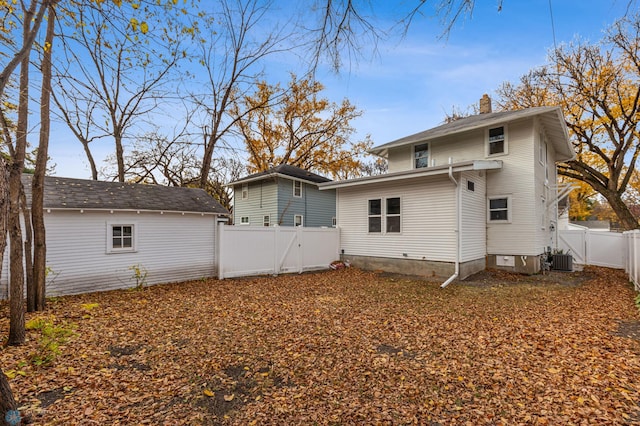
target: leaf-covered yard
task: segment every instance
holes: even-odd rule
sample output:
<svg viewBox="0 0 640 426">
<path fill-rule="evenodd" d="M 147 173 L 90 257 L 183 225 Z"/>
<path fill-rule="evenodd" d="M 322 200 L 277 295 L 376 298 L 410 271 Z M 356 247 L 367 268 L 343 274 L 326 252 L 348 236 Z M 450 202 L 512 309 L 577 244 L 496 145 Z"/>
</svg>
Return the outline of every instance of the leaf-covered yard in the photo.
<svg viewBox="0 0 640 426">
<path fill-rule="evenodd" d="M 49 302 L 47 312 L 27 315 L 27 321 L 41 316 L 62 327 L 74 327 L 75 334 L 61 349 L 61 354 L 48 366 L 35 367 L 29 356 L 37 351 L 39 331 L 29 331 L 27 346 L 3 348 L 0 360 L 20 404 L 36 424 L 446 424 L 640 424 L 640 342 L 634 333 L 639 316 L 633 302 L 633 290 L 622 272 L 592 268 L 580 274 L 558 274 L 552 280 L 500 275 L 439 289 L 439 283 L 350 269 L 313 274 L 220 281 L 212 280 L 152 287 L 141 291 L 123 291 L 67 297 Z M 7 308 L 4 304 L 0 332 L 7 335 Z"/>
</svg>

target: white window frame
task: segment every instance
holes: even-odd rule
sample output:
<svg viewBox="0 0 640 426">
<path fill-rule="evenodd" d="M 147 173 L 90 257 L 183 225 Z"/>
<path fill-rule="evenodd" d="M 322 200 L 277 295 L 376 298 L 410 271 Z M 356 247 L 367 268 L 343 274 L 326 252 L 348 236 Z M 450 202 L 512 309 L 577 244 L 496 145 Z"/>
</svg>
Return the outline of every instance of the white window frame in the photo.
<svg viewBox="0 0 640 426">
<path fill-rule="evenodd" d="M 402 231 L 402 201 L 401 197 L 397 196 L 398 197 L 386 197 L 384 201 L 384 213 L 385 217 L 384 219 L 385 229 L 385 233 L 392 234 L 400 234 Z M 391 214 L 388 211 L 388 200 L 392 199 L 398 199 L 398 203 L 399 213 L 395 213 Z M 388 220 L 391 217 L 398 217 L 399 221 L 399 227 L 398 231 L 389 231 L 389 227 Z"/>
<path fill-rule="evenodd" d="M 431 151 L 431 147 L 429 142 L 423 142 L 425 143 L 420 143 L 413 145 L 412 151 L 413 155 L 413 168 L 416 169 L 421 168 L 425 168 L 429 167 L 430 155 Z M 426 145 L 426 156 L 423 155 L 424 156 L 417 157 L 416 154 L 416 148 L 419 146 L 423 146 L 421 145 Z M 424 158 L 426 157 L 427 161 L 426 160 L 426 165 L 421 167 L 417 167 L 417 160 L 420 159 Z"/>
<path fill-rule="evenodd" d="M 512 217 L 512 199 L 510 195 L 496 195 L 487 197 L 487 223 L 511 223 Z M 491 201 L 500 199 L 507 199 L 507 205 L 506 209 L 507 213 L 507 219 L 491 219 L 491 212 L 495 210 L 505 210 L 503 209 L 491 209 Z"/>
<path fill-rule="evenodd" d="M 128 253 L 137 252 L 137 239 L 138 241 L 137 232 L 137 223 L 133 222 L 107 222 L 106 231 L 106 252 L 110 254 L 119 253 Z M 113 242 L 114 237 L 113 233 L 114 227 L 131 227 L 131 247 L 114 247 Z M 124 240 L 124 235 L 120 237 Z"/>
<path fill-rule="evenodd" d="M 248 183 L 243 183 L 241 186 L 241 199 L 244 200 L 248 199 L 249 197 L 249 187 Z"/>
<path fill-rule="evenodd" d="M 539 133 L 539 153 L 538 151 L 539 159 L 539 163 L 544 166 L 546 165 L 546 143 L 543 132 L 541 130 Z"/>
<path fill-rule="evenodd" d="M 270 215 L 263 215 L 263 226 L 266 227 L 270 227 Z"/>
<path fill-rule="evenodd" d="M 293 183 L 293 197 L 298 198 L 302 198 L 303 194 L 303 186 L 301 181 L 294 180 Z"/>
<path fill-rule="evenodd" d="M 372 234 L 392 234 L 394 235 L 401 234 L 403 229 L 402 222 L 402 213 L 403 209 L 402 204 L 402 197 L 398 196 L 388 196 L 390 197 L 373 198 L 367 200 L 367 233 Z M 388 200 L 392 199 L 398 199 L 399 203 L 399 213 L 390 214 L 388 211 Z M 388 220 L 391 217 L 399 217 L 399 231 L 389 231 Z M 371 231 L 369 224 L 371 218 L 379 218 L 380 222 L 380 231 Z M 371 214 L 370 205 L 371 201 L 380 201 L 380 214 Z"/>
<path fill-rule="evenodd" d="M 542 208 L 541 223 L 541 228 L 542 230 L 546 230 L 546 223 L 547 219 L 546 210 L 547 210 L 546 205 L 546 200 L 544 196 L 542 196 L 541 199 Z"/>
<path fill-rule="evenodd" d="M 486 157 L 492 157 L 506 155 L 508 154 L 508 127 L 505 125 L 497 125 L 499 126 L 494 126 L 486 129 L 485 138 L 485 153 Z M 499 141 L 499 140 L 494 141 L 490 141 L 490 131 L 499 128 L 503 128 L 503 151 L 496 153 L 490 153 L 490 149 L 491 143 Z"/>
<path fill-rule="evenodd" d="M 294 222 L 293 220 L 294 227 L 299 227 L 297 226 L 303 227 L 304 225 L 304 219 L 303 215 L 295 214 L 294 217 Z M 298 218 L 300 219 L 298 224 Z"/>
<path fill-rule="evenodd" d="M 366 207 L 367 215 L 367 233 L 372 234 L 383 234 L 383 208 L 384 198 L 374 198 L 372 199 L 368 199 Z M 370 224 L 370 218 L 378 218 L 380 221 L 380 231 L 371 231 Z M 380 214 L 371 214 L 371 201 L 380 201 Z"/>
<path fill-rule="evenodd" d="M 245 226 L 250 225 L 250 220 L 249 216 L 241 216 L 240 221 L 240 225 Z M 243 220 L 246 219 L 246 221 Z"/>
</svg>

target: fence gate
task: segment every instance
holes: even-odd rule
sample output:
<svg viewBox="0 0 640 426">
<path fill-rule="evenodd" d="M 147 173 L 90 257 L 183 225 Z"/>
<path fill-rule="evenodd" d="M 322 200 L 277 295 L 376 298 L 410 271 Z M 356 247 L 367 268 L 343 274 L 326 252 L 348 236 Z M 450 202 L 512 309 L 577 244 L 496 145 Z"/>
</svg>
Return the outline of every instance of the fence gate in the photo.
<svg viewBox="0 0 640 426">
<path fill-rule="evenodd" d="M 335 228 L 275 227 L 232 226 L 220 224 L 218 235 L 218 278 L 222 279 L 242 276 L 274 274 L 298 272 L 328 268 L 330 263 L 339 258 L 339 230 Z"/>
<path fill-rule="evenodd" d="M 627 243 L 623 234 L 619 233 L 587 230 L 563 230 L 559 231 L 558 246 L 573 255 L 574 261 L 579 264 L 601 266 L 620 269 L 625 268 L 627 252 Z"/>
</svg>

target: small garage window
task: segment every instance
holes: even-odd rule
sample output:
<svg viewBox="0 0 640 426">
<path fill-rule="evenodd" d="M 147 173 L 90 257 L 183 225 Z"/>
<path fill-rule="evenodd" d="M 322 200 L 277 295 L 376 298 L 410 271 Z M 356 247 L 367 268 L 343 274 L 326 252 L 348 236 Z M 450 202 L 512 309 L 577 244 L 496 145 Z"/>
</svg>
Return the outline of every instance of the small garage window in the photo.
<svg viewBox="0 0 640 426">
<path fill-rule="evenodd" d="M 136 229 L 135 224 L 130 224 L 108 223 L 107 226 L 107 252 L 111 253 L 132 252 L 136 252 Z"/>
</svg>

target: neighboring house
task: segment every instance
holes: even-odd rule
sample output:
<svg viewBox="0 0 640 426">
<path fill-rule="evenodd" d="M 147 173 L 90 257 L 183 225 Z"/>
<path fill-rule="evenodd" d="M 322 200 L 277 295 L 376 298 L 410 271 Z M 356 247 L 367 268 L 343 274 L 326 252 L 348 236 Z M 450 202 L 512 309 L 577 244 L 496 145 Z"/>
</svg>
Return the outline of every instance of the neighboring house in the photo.
<svg viewBox="0 0 640 426">
<path fill-rule="evenodd" d="M 134 267 L 139 267 L 142 273 L 147 272 L 146 284 L 173 282 L 216 276 L 216 240 L 217 222 L 226 220 L 228 212 L 205 191 L 198 189 L 137 184 L 105 182 L 54 177 L 47 177 L 45 181 L 44 214 L 46 232 L 48 276 L 46 294 L 52 296 L 135 287 Z M 5 254 L 0 285 L 0 298 L 7 298 L 8 267 L 8 250 Z M 23 175 L 23 182 L 30 205 L 31 176 Z"/>
<path fill-rule="evenodd" d="M 548 246 L 555 247 L 557 238 L 557 202 L 568 193 L 556 183 L 556 162 L 569 160 L 574 157 L 561 109 L 556 107 L 541 107 L 515 111 L 491 113 L 490 101 L 486 95 L 481 102 L 481 114 L 464 118 L 375 147 L 370 152 L 388 160 L 388 174 L 320 184 L 321 190 L 337 190 L 337 221 L 341 234 L 341 251 L 344 258 L 361 267 L 429 276 L 449 277 L 445 284 L 490 267 L 499 267 L 518 272 L 535 273 L 540 270 L 540 256 Z"/>
<path fill-rule="evenodd" d="M 237 226 L 285 226 L 328 227 L 335 226 L 336 196 L 333 190 L 319 192 L 318 185 L 331 180 L 327 178 L 294 166 L 284 164 L 272 168 L 264 172 L 256 173 L 230 183 L 234 190 L 233 205 L 233 223 Z"/>
</svg>

